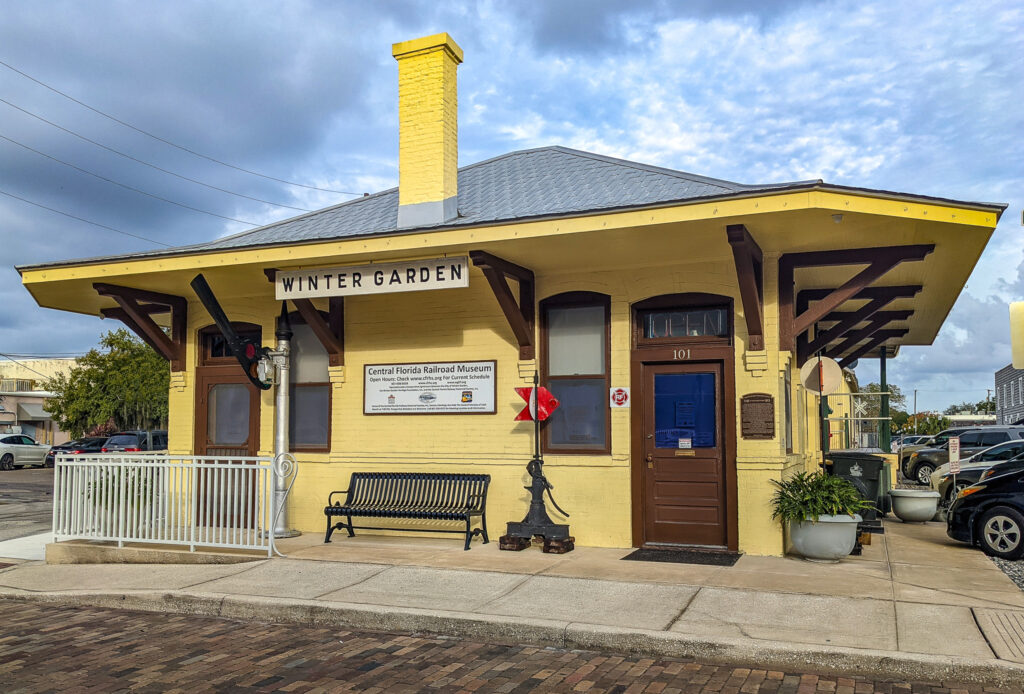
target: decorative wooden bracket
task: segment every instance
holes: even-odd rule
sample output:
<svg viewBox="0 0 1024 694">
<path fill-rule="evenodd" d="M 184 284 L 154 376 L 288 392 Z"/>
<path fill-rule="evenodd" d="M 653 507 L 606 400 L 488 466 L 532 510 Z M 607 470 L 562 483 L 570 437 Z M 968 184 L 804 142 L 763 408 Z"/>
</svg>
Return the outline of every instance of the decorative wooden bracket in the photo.
<svg viewBox="0 0 1024 694">
<path fill-rule="evenodd" d="M 744 225 L 727 225 L 727 239 L 732 248 L 749 339 L 749 349 L 753 351 L 765 350 L 763 331 L 763 255 L 761 249 Z"/>
<path fill-rule="evenodd" d="M 531 360 L 535 358 L 534 336 L 535 324 L 535 286 L 534 275 L 532 271 L 483 251 L 469 251 L 469 257 L 474 265 L 481 268 L 519 344 L 519 360 Z M 517 280 L 519 287 L 519 299 L 517 303 L 507 282 L 507 276 Z"/>
<path fill-rule="evenodd" d="M 113 298 L 119 307 L 100 309 L 104 316 L 120 320 L 164 358 L 170 362 L 171 371 L 182 371 L 185 367 L 185 337 L 187 322 L 187 300 L 183 297 L 104 283 L 94 283 L 93 288 L 102 296 Z M 167 335 L 159 325 L 152 319 L 152 315 L 164 313 L 171 312 L 171 337 Z"/>
<path fill-rule="evenodd" d="M 311 328 L 328 355 L 330 366 L 344 366 L 344 297 L 329 297 L 328 319 L 326 321 L 309 298 L 291 299 L 293 304 L 306 323 Z M 277 269 L 273 268 L 265 268 L 264 273 L 271 283 L 275 282 Z"/>
<path fill-rule="evenodd" d="M 920 290 L 920 286 L 906 286 L 902 287 L 888 287 L 868 288 L 874 290 L 867 304 L 851 312 L 832 312 L 821 319 L 819 323 L 836 322 L 831 328 L 820 330 L 816 328 L 813 340 L 807 341 L 805 334 L 798 337 L 798 361 L 802 363 L 820 349 L 824 349 L 831 343 L 843 337 L 862 322 L 876 316 L 888 315 L 890 320 L 906 320 L 914 311 L 896 312 L 887 312 L 880 310 L 898 298 L 911 298 Z M 804 302 L 804 292 L 798 299 L 798 306 Z M 854 299 L 866 298 L 860 292 Z M 903 313 L 907 314 L 900 319 L 893 316 Z"/>
<path fill-rule="evenodd" d="M 344 366 L 344 297 L 329 297 L 328 320 L 324 319 L 320 312 L 316 309 L 311 300 L 306 298 L 291 299 L 299 313 L 312 330 L 328 354 L 330 366 Z"/>
<path fill-rule="evenodd" d="M 894 267 L 905 261 L 920 261 L 935 249 L 933 244 L 792 253 L 781 255 L 779 268 L 780 348 L 791 351 L 795 346 L 796 337 L 804 333 L 817 322 L 862 291 Z M 841 286 L 832 290 L 814 305 L 797 314 L 794 310 L 795 269 L 800 268 L 868 264 L 868 266 Z"/>
<path fill-rule="evenodd" d="M 871 337 L 894 321 L 906 320 L 913 311 L 883 311 L 875 314 L 865 327 L 847 334 L 841 343 L 834 347 L 825 350 L 826 355 L 835 358 L 844 355 L 862 341 Z"/>
<path fill-rule="evenodd" d="M 889 339 L 902 337 L 908 333 L 909 329 L 900 329 L 880 330 L 874 333 L 871 339 L 863 345 L 839 360 L 840 367 L 845 368 L 864 355 L 876 349 Z"/>
</svg>

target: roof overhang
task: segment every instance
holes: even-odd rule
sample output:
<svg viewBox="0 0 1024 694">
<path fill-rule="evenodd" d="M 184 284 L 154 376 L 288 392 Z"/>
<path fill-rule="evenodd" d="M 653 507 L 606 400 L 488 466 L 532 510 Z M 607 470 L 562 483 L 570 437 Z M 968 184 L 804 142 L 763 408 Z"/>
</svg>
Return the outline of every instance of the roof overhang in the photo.
<svg viewBox="0 0 1024 694">
<path fill-rule="evenodd" d="M 264 270 L 337 265 L 460 254 L 481 248 L 542 274 L 566 271 L 568 267 L 602 269 L 670 265 L 684 257 L 687 246 L 710 248 L 712 255 L 731 256 L 724 227 L 741 222 L 752 232 L 768 260 L 789 253 L 930 244 L 935 248 L 923 261 L 900 263 L 873 282 L 871 286 L 920 285 L 920 293 L 887 304 L 886 311 L 914 311 L 890 329 L 907 329 L 903 335 L 882 345 L 893 355 L 901 344 L 930 344 L 966 282 L 1006 206 L 963 202 L 815 183 L 762 192 L 625 209 L 493 223 L 374 234 L 305 243 L 286 243 L 217 251 L 192 249 L 21 267 L 22 281 L 40 306 L 92 315 L 116 306 L 113 301 L 94 292 L 93 283 L 104 282 L 191 298 L 188 283 L 201 270 L 217 287 L 219 295 L 249 296 L 268 291 Z M 862 266 L 803 267 L 795 275 L 795 291 L 833 289 L 855 276 Z M 835 311 L 852 313 L 864 305 L 865 299 L 851 298 Z"/>
</svg>

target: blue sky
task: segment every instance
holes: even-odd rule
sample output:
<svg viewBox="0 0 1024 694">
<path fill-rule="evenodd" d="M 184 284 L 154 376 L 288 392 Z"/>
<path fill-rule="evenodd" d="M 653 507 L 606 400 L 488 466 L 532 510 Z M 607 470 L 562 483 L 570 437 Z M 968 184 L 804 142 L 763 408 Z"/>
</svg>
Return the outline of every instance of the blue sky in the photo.
<svg viewBox="0 0 1024 694">
<path fill-rule="evenodd" d="M 1018 2 L 905 2 L 574 0 L 543 2 L 170 2 L 169 3 L 10 1 L 0 28 L 0 61 L 107 114 L 213 159 L 289 181 L 356 194 L 389 188 L 397 183 L 397 97 L 392 42 L 448 30 L 466 51 L 460 71 L 460 165 L 519 149 L 558 144 L 746 183 L 822 178 L 834 183 L 1009 204 L 995 235 L 934 345 L 906 348 L 890 365 L 890 378 L 908 391 L 918 388 L 921 409 L 984 398 L 994 370 L 1009 362 L 1008 300 L 1024 299 L 1024 248 L 1021 219 L 1024 184 L 1024 7 Z M 162 243 L 179 246 L 251 228 L 242 222 L 264 223 L 297 213 L 185 181 L 97 147 L 29 115 L 26 111 L 126 154 L 221 189 L 293 207 L 313 209 L 352 197 L 278 183 L 203 159 L 124 127 L 0 65 L 0 99 L 0 117 L 0 191 Z M 155 248 L 152 243 L 98 228 L 0 194 L 0 233 L 7 261 L 0 273 L 0 352 L 25 354 L 85 351 L 113 323 L 39 309 L 21 287 L 13 265 Z M 24 146 L 108 178 L 206 212 L 197 212 L 119 187 L 45 158 Z M 857 372 L 863 383 L 877 378 L 876 361 L 863 361 Z"/>
</svg>

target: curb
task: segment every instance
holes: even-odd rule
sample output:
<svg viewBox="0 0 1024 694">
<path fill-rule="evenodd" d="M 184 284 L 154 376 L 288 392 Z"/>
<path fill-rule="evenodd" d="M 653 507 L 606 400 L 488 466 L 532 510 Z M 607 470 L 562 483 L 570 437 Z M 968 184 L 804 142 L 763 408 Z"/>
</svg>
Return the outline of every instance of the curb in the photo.
<svg viewBox="0 0 1024 694">
<path fill-rule="evenodd" d="M 993 687 L 1019 687 L 1024 680 L 1024 665 L 993 659 L 976 659 L 806 644 L 727 638 L 702 638 L 672 632 L 635 629 L 543 619 L 483 615 L 471 613 L 253 596 L 230 596 L 205 593 L 150 591 L 80 593 L 67 591 L 36 593 L 0 591 L 0 599 L 50 604 L 60 606 L 84 606 L 216 617 L 240 620 L 374 631 L 424 633 L 477 640 L 668 657 L 688 658 L 708 663 L 736 665 L 787 671 L 803 669 L 830 675 L 854 674 L 872 678 L 945 683 L 952 682 Z"/>
</svg>

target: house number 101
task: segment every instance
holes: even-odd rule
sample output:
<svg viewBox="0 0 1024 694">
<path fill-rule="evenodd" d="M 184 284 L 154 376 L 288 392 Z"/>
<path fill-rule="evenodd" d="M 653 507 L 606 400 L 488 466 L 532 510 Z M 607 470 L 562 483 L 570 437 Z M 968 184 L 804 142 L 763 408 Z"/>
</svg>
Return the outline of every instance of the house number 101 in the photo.
<svg viewBox="0 0 1024 694">
<path fill-rule="evenodd" d="M 673 349 L 673 358 L 677 360 L 686 359 L 690 359 L 690 349 Z"/>
</svg>

